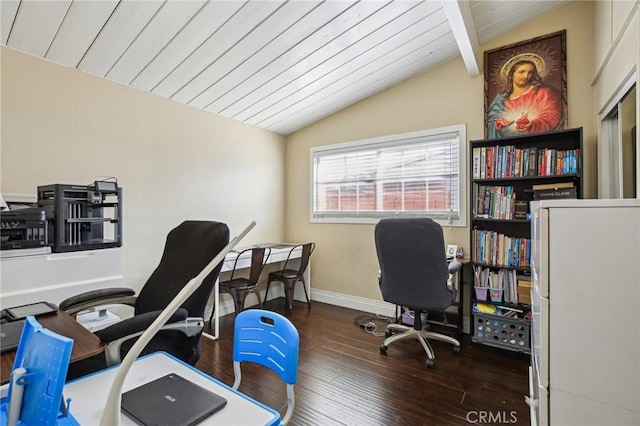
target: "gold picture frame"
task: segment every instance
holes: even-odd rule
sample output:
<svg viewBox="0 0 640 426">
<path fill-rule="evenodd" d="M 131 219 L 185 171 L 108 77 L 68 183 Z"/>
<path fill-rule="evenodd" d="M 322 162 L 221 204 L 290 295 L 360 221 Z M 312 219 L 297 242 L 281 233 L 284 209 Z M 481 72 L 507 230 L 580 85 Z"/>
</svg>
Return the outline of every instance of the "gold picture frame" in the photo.
<svg viewBox="0 0 640 426">
<path fill-rule="evenodd" d="M 567 125 L 566 30 L 550 34 L 484 52 L 485 86 L 485 138 L 490 139 L 505 138 L 565 129 Z"/>
</svg>

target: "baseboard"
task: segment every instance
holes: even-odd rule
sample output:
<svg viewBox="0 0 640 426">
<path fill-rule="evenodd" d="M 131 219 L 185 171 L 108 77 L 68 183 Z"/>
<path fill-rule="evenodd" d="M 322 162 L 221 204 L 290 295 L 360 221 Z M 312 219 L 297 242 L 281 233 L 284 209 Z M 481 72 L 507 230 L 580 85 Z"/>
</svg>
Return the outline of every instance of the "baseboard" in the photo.
<svg viewBox="0 0 640 426">
<path fill-rule="evenodd" d="M 311 289 L 311 300 L 357 310 L 369 313 L 392 317 L 395 315 L 395 305 L 391 304 L 387 302 L 370 299 L 317 289 Z"/>
<path fill-rule="evenodd" d="M 220 317 L 234 313 L 234 304 L 229 294 L 222 296 L 221 301 L 218 308 Z M 269 290 L 269 295 L 268 300 L 284 297 L 284 291 L 281 283 L 273 283 Z M 248 295 L 245 301 L 245 307 L 259 306 L 255 296 L 251 295 Z M 211 300 L 205 309 L 205 318 L 208 322 L 209 317 L 210 318 L 213 307 L 213 303 Z M 264 290 L 260 292 L 260 300 L 264 300 Z"/>
<path fill-rule="evenodd" d="M 369 313 L 390 317 L 395 316 L 395 305 L 391 304 L 387 302 L 370 299 L 317 289 L 311 289 L 311 300 L 333 305 L 357 310 Z M 469 317 L 465 316 L 463 319 L 463 332 L 469 334 Z"/>
<path fill-rule="evenodd" d="M 393 317 L 395 314 L 395 305 L 382 301 L 354 296 L 350 295 L 312 288 L 311 291 L 311 300 L 365 312 L 382 316 Z M 221 316 L 233 313 L 234 309 L 232 301 L 230 299 L 222 302 L 219 307 Z M 275 285 L 270 288 L 270 296 L 267 300 L 284 297 L 284 292 L 281 285 Z M 469 333 L 468 327 L 469 321 L 469 317 L 464 317 L 464 332 Z M 258 304 L 251 305 L 256 299 L 249 297 L 247 300 L 247 307 L 253 306 Z M 211 313 L 211 305 L 207 306 L 206 317 L 208 319 Z M 264 298 L 264 293 L 261 293 L 261 297 Z"/>
</svg>

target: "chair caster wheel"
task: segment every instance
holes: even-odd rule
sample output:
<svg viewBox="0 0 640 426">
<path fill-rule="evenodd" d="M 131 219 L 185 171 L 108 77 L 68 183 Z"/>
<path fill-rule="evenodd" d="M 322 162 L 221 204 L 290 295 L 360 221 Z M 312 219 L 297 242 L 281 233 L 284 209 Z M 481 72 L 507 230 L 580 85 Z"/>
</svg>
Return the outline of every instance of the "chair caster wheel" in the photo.
<svg viewBox="0 0 640 426">
<path fill-rule="evenodd" d="M 392 331 L 387 329 L 386 331 L 385 329 L 385 336 L 386 338 L 391 337 L 393 333 L 392 332 Z"/>
<path fill-rule="evenodd" d="M 453 346 L 452 350 L 453 350 L 454 353 L 459 354 L 461 349 L 461 347 L 459 346 Z"/>
<path fill-rule="evenodd" d="M 426 363 L 427 367 L 432 369 L 435 368 L 435 360 L 433 359 L 427 359 Z"/>
<path fill-rule="evenodd" d="M 388 354 L 387 353 L 387 347 L 385 345 L 381 345 L 379 349 L 381 354 L 384 355 Z"/>
</svg>

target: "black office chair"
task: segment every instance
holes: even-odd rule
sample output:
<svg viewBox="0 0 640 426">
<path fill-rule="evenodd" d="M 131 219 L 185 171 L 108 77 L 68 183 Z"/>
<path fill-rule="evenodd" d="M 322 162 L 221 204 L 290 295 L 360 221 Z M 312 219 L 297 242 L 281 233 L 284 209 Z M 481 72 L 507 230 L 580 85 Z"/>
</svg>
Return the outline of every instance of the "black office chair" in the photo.
<svg viewBox="0 0 640 426">
<path fill-rule="evenodd" d="M 245 300 L 248 294 L 253 293 L 257 298 L 261 310 L 263 306 L 260 295 L 257 290 L 258 281 L 271 252 L 270 248 L 258 247 L 244 249 L 238 253 L 234 261 L 234 265 L 229 279 L 219 283 L 219 294 L 227 293 L 231 295 L 234 303 L 234 314 L 236 315 L 244 310 L 244 306 Z M 251 253 L 251 261 L 248 277 L 239 277 L 235 276 L 239 269 L 247 269 L 242 266 L 238 267 L 238 262 L 243 260 L 245 253 Z M 210 325 L 216 311 L 212 310 L 209 320 Z"/>
<path fill-rule="evenodd" d="M 295 286 L 297 282 L 301 282 L 309 309 L 310 307 L 310 300 L 308 295 L 304 278 L 304 273 L 307 269 L 310 257 L 315 248 L 315 243 L 310 242 L 293 246 L 289 253 L 282 269 L 269 273 L 267 283 L 263 304 L 266 303 L 270 285 L 272 281 L 279 281 L 283 283 L 286 299 L 287 308 L 291 312 L 294 296 Z M 297 258 L 292 259 L 291 256 L 297 250 L 302 250 L 302 254 L 299 260 L 299 265 L 296 269 L 292 269 L 291 265 Z"/>
<path fill-rule="evenodd" d="M 94 333 L 107 345 L 105 353 L 107 365 L 118 364 L 135 341 L 151 324 L 161 312 L 192 278 L 198 274 L 225 246 L 229 241 L 229 229 L 225 223 L 206 221 L 186 221 L 169 232 L 160 262 L 143 287 L 136 298 L 134 290 L 124 288 L 106 289 L 88 292 L 69 298 L 60 303 L 60 308 L 73 316 L 84 310 L 111 304 L 122 304 L 134 307 L 134 316 Z M 192 365 L 196 363 L 200 356 L 200 339 L 204 325 L 204 313 L 209 297 L 222 265 L 221 263 L 209 275 L 198 289 L 189 297 L 145 348 L 142 354 L 163 350 Z M 87 363 L 85 367 L 72 365 L 75 369 L 71 376 L 76 376 L 97 369 L 100 365 L 95 361 L 91 365 Z"/>
<path fill-rule="evenodd" d="M 435 355 L 427 339 L 433 339 L 451 343 L 455 352 L 459 352 L 460 344 L 455 338 L 426 330 L 422 321 L 422 313 L 429 311 L 443 311 L 454 303 L 453 295 L 447 284 L 449 273 L 445 252 L 444 240 L 441 226 L 432 220 L 425 218 L 414 219 L 381 219 L 375 228 L 375 243 L 380 269 L 380 287 L 384 300 L 393 304 L 406 307 L 414 311 L 414 323 L 413 327 L 395 323 L 389 324 L 385 332 L 386 338 L 380 348 L 381 354 L 386 354 L 388 346 L 395 341 L 414 337 L 421 343 L 427 355 L 427 366 L 433 368 L 435 364 Z"/>
</svg>

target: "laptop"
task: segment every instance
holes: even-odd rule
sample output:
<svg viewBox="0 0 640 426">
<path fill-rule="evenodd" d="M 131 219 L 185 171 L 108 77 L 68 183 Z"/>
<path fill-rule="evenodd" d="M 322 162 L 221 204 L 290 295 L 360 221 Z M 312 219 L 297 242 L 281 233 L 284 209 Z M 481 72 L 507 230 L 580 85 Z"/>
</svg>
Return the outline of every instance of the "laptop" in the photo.
<svg viewBox="0 0 640 426">
<path fill-rule="evenodd" d="M 139 424 L 147 426 L 155 425 L 188 426 L 193 425 L 220 410 L 228 403 L 226 399 L 174 373 L 172 373 L 125 392 L 122 396 L 121 407 L 123 412 Z"/>
<path fill-rule="evenodd" d="M 25 320 L 20 320 L 1 324 L 0 325 L 0 353 L 3 353 L 7 351 L 14 350 L 17 348 L 20 341 L 21 335 L 25 322 Z"/>
</svg>

